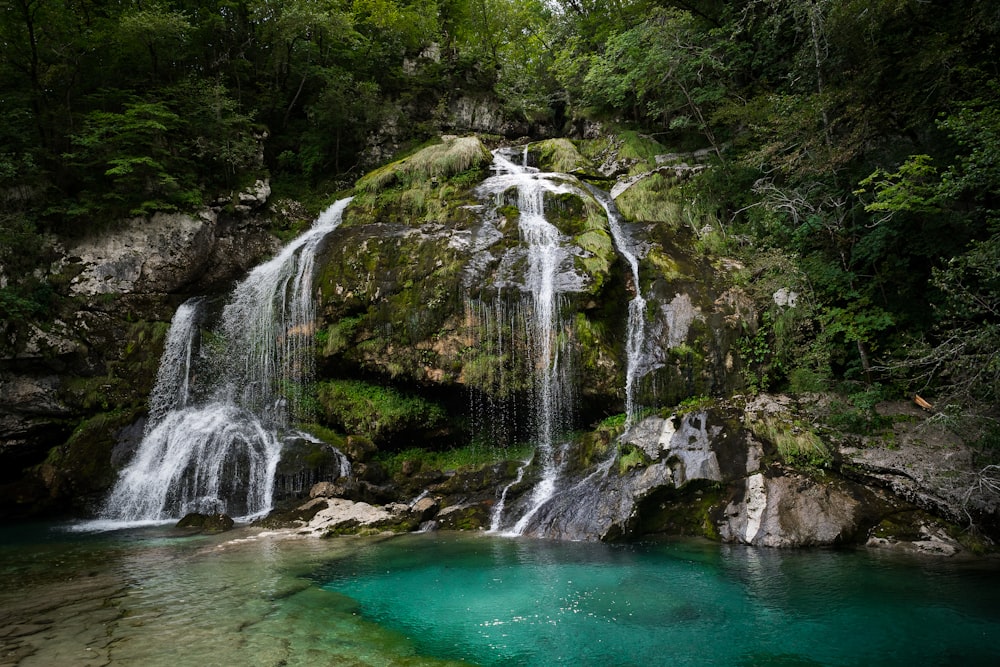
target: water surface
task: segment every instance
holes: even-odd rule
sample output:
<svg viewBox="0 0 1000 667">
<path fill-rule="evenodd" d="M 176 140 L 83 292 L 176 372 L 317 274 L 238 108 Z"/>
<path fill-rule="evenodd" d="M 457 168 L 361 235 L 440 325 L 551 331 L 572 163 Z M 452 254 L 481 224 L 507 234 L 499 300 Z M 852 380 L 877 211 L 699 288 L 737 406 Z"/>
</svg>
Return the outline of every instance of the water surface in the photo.
<svg viewBox="0 0 1000 667">
<path fill-rule="evenodd" d="M 695 542 L 637 545 L 586 544 L 451 533 L 323 540 L 244 529 L 217 536 L 189 536 L 164 526 L 80 534 L 45 525 L 0 530 L 0 665 L 198 665 L 663 665 L 989 665 L 1000 664 L 1000 570 L 991 564 L 905 558 L 867 552 L 765 550 Z"/>
</svg>

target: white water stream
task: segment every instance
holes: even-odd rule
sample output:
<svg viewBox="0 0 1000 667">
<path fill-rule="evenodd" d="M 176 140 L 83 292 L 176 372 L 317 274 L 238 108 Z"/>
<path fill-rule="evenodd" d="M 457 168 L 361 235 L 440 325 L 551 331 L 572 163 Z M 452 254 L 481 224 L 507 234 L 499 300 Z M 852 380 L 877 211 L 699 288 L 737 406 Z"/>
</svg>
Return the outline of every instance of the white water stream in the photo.
<svg viewBox="0 0 1000 667">
<path fill-rule="evenodd" d="M 171 410 L 187 406 L 190 400 L 192 366 L 193 356 L 196 348 L 202 308 L 204 301 L 200 296 L 184 302 L 176 311 L 167 334 L 155 384 L 149 399 L 149 414 L 145 430 L 147 435 Z"/>
<path fill-rule="evenodd" d="M 495 152 L 493 165 L 494 175 L 478 187 L 481 194 L 496 197 L 501 204 L 503 195 L 512 189 L 517 192 L 518 222 L 520 234 L 527 248 L 527 264 L 524 287 L 531 300 L 531 322 L 527 330 L 535 369 L 533 417 L 541 477 L 532 490 L 528 503 L 529 508 L 508 532 L 521 535 L 537 510 L 555 494 L 558 475 L 555 451 L 559 430 L 568 409 L 566 365 L 561 358 L 558 337 L 560 332 L 558 274 L 569 253 L 563 246 L 564 235 L 545 218 L 544 201 L 546 193 L 556 194 L 578 192 L 577 188 L 565 182 L 563 175 L 543 173 L 528 166 L 516 164 L 499 152 Z M 490 524 L 494 531 L 502 531 L 502 515 L 507 489 L 504 489 Z"/>
<path fill-rule="evenodd" d="M 127 523 L 173 519 L 190 512 L 223 512 L 247 520 L 264 514 L 271 508 L 274 473 L 281 455 L 283 432 L 297 412 L 296 391 L 313 373 L 313 344 L 315 324 L 312 279 L 315 255 L 323 239 L 339 225 L 349 199 L 340 200 L 323 213 L 306 233 L 294 240 L 273 259 L 255 268 L 234 290 L 215 335 L 224 343 L 211 348 L 199 394 L 209 398 L 201 404 L 191 405 L 191 364 L 198 320 L 196 304 L 189 302 L 178 310 L 171 327 L 151 403 L 150 423 L 134 458 L 122 472 L 102 511 L 102 519 Z"/>
<path fill-rule="evenodd" d="M 626 346 L 626 366 L 625 401 L 626 425 L 632 425 L 639 412 L 636 396 L 636 382 L 641 379 L 644 368 L 645 318 L 646 301 L 642 294 L 639 273 L 639 263 L 631 242 L 626 235 L 621 224 L 622 218 L 612 200 L 599 191 L 592 190 L 595 197 L 605 209 L 611 234 L 617 250 L 625 259 L 630 267 L 635 295 L 629 302 L 628 312 Z"/>
</svg>

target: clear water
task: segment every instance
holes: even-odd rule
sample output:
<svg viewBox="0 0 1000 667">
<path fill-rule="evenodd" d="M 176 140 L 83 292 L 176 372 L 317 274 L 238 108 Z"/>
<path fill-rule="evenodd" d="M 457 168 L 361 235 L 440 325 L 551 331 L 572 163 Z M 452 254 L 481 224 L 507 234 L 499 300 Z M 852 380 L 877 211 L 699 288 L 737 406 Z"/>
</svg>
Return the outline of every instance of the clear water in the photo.
<svg viewBox="0 0 1000 667">
<path fill-rule="evenodd" d="M 903 558 L 864 551 L 778 551 L 695 542 L 616 546 L 441 533 L 379 538 L 316 539 L 243 530 L 216 536 L 187 536 L 165 527 L 89 534 L 35 527 L 0 529 L 0 665 L 100 665 L 273 665 L 1000 665 L 1000 564 Z"/>
</svg>

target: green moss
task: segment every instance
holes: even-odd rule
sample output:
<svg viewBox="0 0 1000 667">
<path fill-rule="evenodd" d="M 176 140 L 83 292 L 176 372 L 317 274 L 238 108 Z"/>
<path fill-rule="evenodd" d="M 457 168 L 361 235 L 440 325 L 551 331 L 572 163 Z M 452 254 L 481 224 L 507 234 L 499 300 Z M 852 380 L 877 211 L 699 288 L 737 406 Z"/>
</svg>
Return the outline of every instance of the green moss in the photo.
<svg viewBox="0 0 1000 667">
<path fill-rule="evenodd" d="M 618 462 L 619 473 L 623 475 L 634 468 L 643 467 L 648 466 L 651 461 L 644 451 L 640 448 L 635 446 L 630 443 L 620 443 Z"/>
<path fill-rule="evenodd" d="M 98 414 L 81 422 L 64 444 L 52 448 L 42 466 L 50 471 L 45 476 L 52 480 L 52 492 L 56 495 L 83 495 L 105 490 L 115 482 L 115 472 L 111 465 L 111 452 L 116 443 L 116 433 L 122 428 L 135 421 L 138 416 L 137 410 L 117 410 Z"/>
<path fill-rule="evenodd" d="M 359 328 L 362 318 L 355 316 L 341 318 L 328 328 L 317 331 L 316 337 L 318 346 L 324 356 L 332 356 L 342 351 L 352 344 Z"/>
<path fill-rule="evenodd" d="M 417 395 L 409 394 L 390 387 L 371 384 L 360 380 L 332 380 L 319 384 L 319 399 L 330 422 L 342 425 L 347 432 L 362 434 L 376 441 L 384 441 L 401 432 L 432 429 L 441 426 L 448 416 L 442 407 Z"/>
<path fill-rule="evenodd" d="M 577 345 L 578 362 L 590 380 L 592 387 L 609 383 L 614 384 L 620 384 L 618 376 L 619 367 L 616 362 L 617 351 L 607 329 L 606 325 L 602 320 L 589 318 L 590 313 L 578 312 L 573 323 L 574 340 Z"/>
<path fill-rule="evenodd" d="M 589 468 L 599 461 L 605 458 L 624 430 L 626 415 L 620 414 L 609 417 L 600 422 L 594 430 L 583 434 L 579 437 L 577 446 L 572 450 L 573 462 L 573 468 L 582 470 Z"/>
<path fill-rule="evenodd" d="M 346 436 L 319 424 L 313 423 L 303 423 L 298 425 L 299 429 L 327 443 L 340 448 L 346 440 Z"/>
<path fill-rule="evenodd" d="M 618 196 L 615 201 L 618 210 L 627 220 L 638 222 L 651 222 L 662 223 L 673 229 L 681 227 L 685 220 L 684 204 L 678 200 L 673 191 L 674 184 L 672 180 L 662 173 L 655 173 L 634 184 Z"/>
<path fill-rule="evenodd" d="M 639 173 L 650 170 L 656 166 L 656 156 L 666 152 L 664 146 L 650 136 L 628 130 L 624 130 L 617 133 L 617 137 L 622 141 L 617 151 L 620 158 L 638 160 L 637 165 L 632 169 L 632 173 Z"/>
<path fill-rule="evenodd" d="M 401 451 L 391 452 L 380 452 L 375 459 L 386 469 L 390 476 L 399 475 L 405 461 L 416 461 L 420 463 L 420 469 L 446 471 L 467 472 L 508 460 L 523 460 L 531 455 L 532 447 L 526 444 L 507 448 L 486 446 L 479 443 L 472 443 L 465 446 L 439 450 L 432 450 L 412 447 Z"/>
<path fill-rule="evenodd" d="M 425 148 L 412 155 L 384 166 L 369 173 L 357 181 L 356 190 L 372 193 L 380 191 L 394 185 L 408 185 L 415 181 L 426 181 L 451 177 L 475 168 L 488 165 L 493 157 L 477 137 L 455 137 Z"/>
<path fill-rule="evenodd" d="M 540 168 L 546 171 L 569 173 L 584 171 L 591 171 L 593 167 L 592 163 L 578 151 L 577 147 L 569 140 L 562 138 L 557 138 L 534 143 L 529 146 L 529 150 L 538 154 L 538 160 Z"/>
<path fill-rule="evenodd" d="M 695 481 L 687 484 L 680 489 L 666 489 L 655 494 L 641 503 L 638 514 L 638 523 L 636 532 L 641 535 L 657 534 L 683 536 L 699 536 L 714 540 L 720 540 L 716 518 L 720 509 L 727 504 L 724 487 L 718 484 L 704 481 Z"/>
<path fill-rule="evenodd" d="M 705 411 L 715 406 L 717 402 L 716 399 L 706 396 L 700 395 L 686 398 L 677 406 L 674 412 L 679 415 Z"/>
<path fill-rule="evenodd" d="M 659 248 L 653 246 L 644 259 L 644 263 L 652 266 L 656 278 L 671 281 L 681 280 L 685 278 L 682 268 L 679 262 Z"/>
</svg>

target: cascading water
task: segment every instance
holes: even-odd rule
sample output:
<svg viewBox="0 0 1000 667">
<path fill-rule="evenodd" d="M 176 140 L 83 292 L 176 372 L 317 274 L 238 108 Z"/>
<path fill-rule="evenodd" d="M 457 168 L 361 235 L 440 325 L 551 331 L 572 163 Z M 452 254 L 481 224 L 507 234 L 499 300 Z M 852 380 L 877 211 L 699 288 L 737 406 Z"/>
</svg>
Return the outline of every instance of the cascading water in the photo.
<svg viewBox="0 0 1000 667">
<path fill-rule="evenodd" d="M 320 216 L 311 229 L 288 245 L 278 256 L 254 269 L 236 288 L 223 312 L 218 332 L 224 342 L 206 362 L 205 376 L 209 381 L 198 393 L 208 398 L 200 404 L 191 404 L 190 363 L 182 373 L 172 368 L 160 372 L 149 427 L 132 461 L 122 472 L 101 513 L 105 519 L 127 522 L 167 520 L 192 512 L 224 512 L 248 520 L 270 510 L 274 476 L 282 448 L 281 434 L 297 411 L 294 390 L 312 375 L 314 322 L 312 276 L 316 251 L 325 237 L 338 226 L 350 198 L 338 201 Z M 184 304 L 175 316 L 161 365 L 176 366 L 181 359 L 190 360 L 196 328 L 195 304 Z M 291 405 L 285 395 L 293 393 Z"/>
<path fill-rule="evenodd" d="M 636 397 L 636 383 L 642 376 L 644 367 L 645 321 L 646 300 L 642 295 L 639 273 L 639 261 L 621 225 L 622 218 L 612 200 L 601 191 L 591 187 L 592 192 L 605 209 L 612 238 L 619 253 L 623 256 L 630 266 L 635 295 L 629 302 L 628 312 L 626 346 L 626 366 L 625 401 L 626 425 L 633 423 L 639 412 Z"/>
<path fill-rule="evenodd" d="M 566 364 L 561 357 L 558 336 L 560 330 L 558 274 L 569 253 L 562 247 L 563 238 L 559 230 L 546 219 L 544 213 L 544 198 L 546 193 L 559 194 L 579 191 L 573 187 L 533 168 L 515 164 L 501 153 L 495 152 L 493 167 L 495 174 L 478 187 L 481 194 L 502 198 L 511 189 L 517 190 L 518 224 L 521 236 L 527 247 L 527 268 L 523 287 L 531 298 L 531 318 L 527 333 L 535 369 L 533 410 L 537 451 L 542 476 L 532 491 L 527 510 L 509 531 L 515 534 L 522 534 L 537 510 L 554 495 L 558 476 L 555 449 L 560 424 L 566 421 L 566 412 L 569 408 Z M 501 530 L 504 502 L 499 502 L 492 521 L 494 530 Z"/>
<path fill-rule="evenodd" d="M 155 384 L 149 399 L 149 414 L 145 430 L 148 434 L 173 409 L 186 407 L 190 400 L 191 380 L 193 355 L 196 347 L 204 300 L 199 296 L 185 302 L 176 311 L 167 334 Z"/>
</svg>

